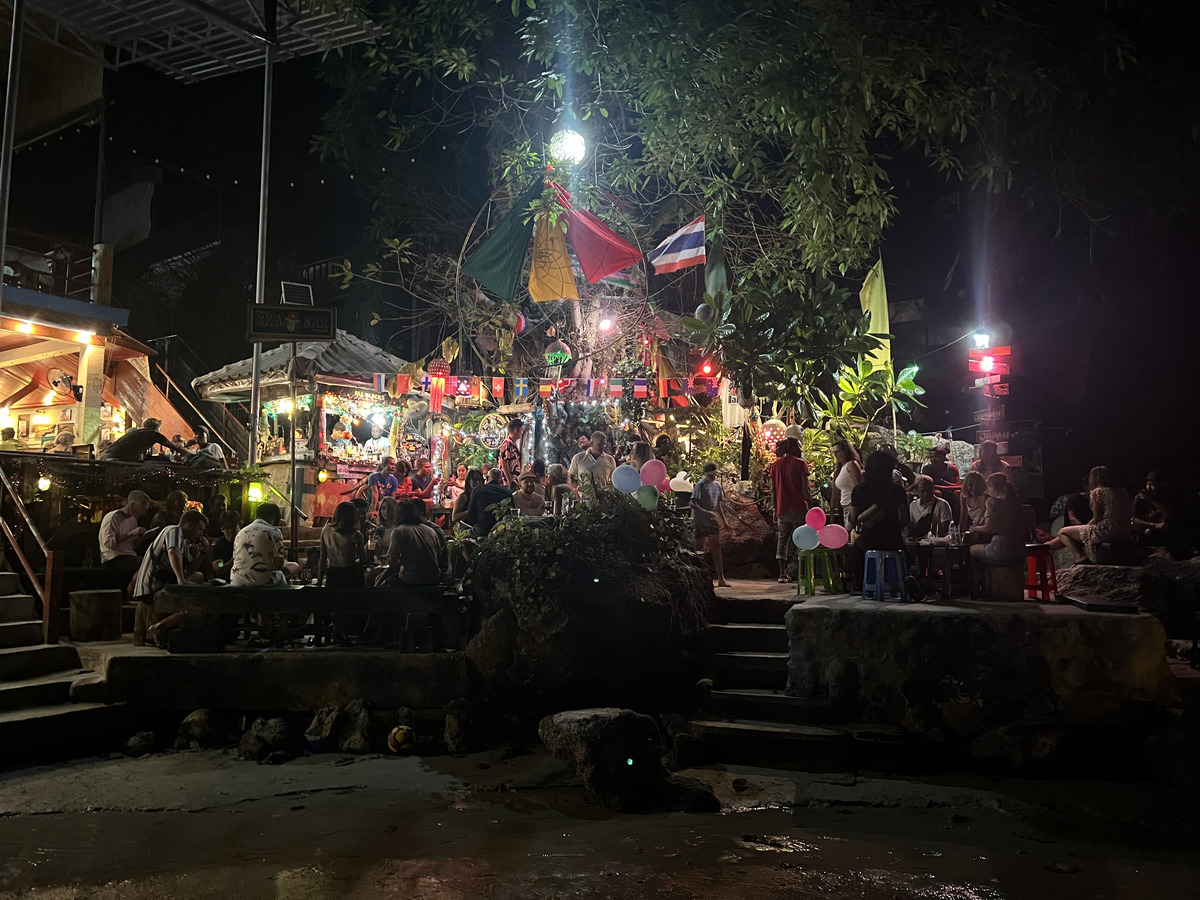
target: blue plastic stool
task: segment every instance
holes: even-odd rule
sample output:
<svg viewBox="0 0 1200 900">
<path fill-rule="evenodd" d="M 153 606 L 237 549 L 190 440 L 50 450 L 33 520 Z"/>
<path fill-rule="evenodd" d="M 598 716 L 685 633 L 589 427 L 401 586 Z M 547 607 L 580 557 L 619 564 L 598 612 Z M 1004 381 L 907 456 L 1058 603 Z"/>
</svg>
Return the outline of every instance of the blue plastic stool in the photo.
<svg viewBox="0 0 1200 900">
<path fill-rule="evenodd" d="M 817 572 L 819 567 L 826 594 L 840 594 L 844 591 L 835 551 L 825 548 L 816 549 L 799 551 L 797 590 L 798 595 L 803 588 L 804 596 L 813 596 L 816 592 Z"/>
<path fill-rule="evenodd" d="M 899 599 L 905 602 L 909 600 L 904 582 L 907 566 L 904 553 L 892 551 L 868 550 L 865 556 L 863 582 L 861 599 L 885 600 L 890 587 Z"/>
</svg>

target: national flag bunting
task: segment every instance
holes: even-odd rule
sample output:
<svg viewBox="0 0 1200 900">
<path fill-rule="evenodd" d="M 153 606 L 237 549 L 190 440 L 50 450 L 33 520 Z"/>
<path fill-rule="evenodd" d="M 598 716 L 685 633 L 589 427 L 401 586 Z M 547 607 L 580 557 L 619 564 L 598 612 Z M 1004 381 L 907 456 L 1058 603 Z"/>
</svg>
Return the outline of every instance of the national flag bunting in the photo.
<svg viewBox="0 0 1200 900">
<path fill-rule="evenodd" d="M 458 376 L 447 376 L 445 379 L 444 394 L 448 396 L 455 396 L 458 392 L 458 384 L 459 380 Z"/>
<path fill-rule="evenodd" d="M 525 377 L 519 377 L 514 379 L 514 398 L 519 399 L 528 397 L 530 388 L 529 379 Z"/>
<path fill-rule="evenodd" d="M 431 385 L 431 378 L 426 374 L 421 380 L 421 387 L 422 391 L 428 393 L 430 389 Z"/>
<path fill-rule="evenodd" d="M 388 376 L 383 373 L 373 373 L 373 390 L 378 393 L 385 393 L 386 391 L 387 380 Z"/>
<path fill-rule="evenodd" d="M 634 379 L 634 398 L 647 398 L 648 394 L 648 383 L 647 379 L 642 378 Z"/>
<path fill-rule="evenodd" d="M 622 398 L 624 393 L 624 379 L 609 379 L 609 393 L 612 398 Z"/>
<path fill-rule="evenodd" d="M 654 266 L 656 274 L 666 274 L 689 266 L 700 265 L 706 263 L 705 246 L 705 219 L 703 215 L 677 231 L 668 237 L 647 255 L 647 260 Z"/>
<path fill-rule="evenodd" d="M 554 383 L 552 379 L 541 379 L 539 385 L 539 396 L 543 398 L 549 398 L 552 394 Z"/>
<path fill-rule="evenodd" d="M 587 379 L 585 389 L 586 397 L 593 398 L 596 394 L 600 380 L 596 379 Z"/>
<path fill-rule="evenodd" d="M 570 390 L 575 383 L 576 379 L 572 378 L 565 379 L 560 379 L 555 383 L 555 387 L 558 393 L 562 394 Z"/>
<path fill-rule="evenodd" d="M 502 377 L 493 377 L 491 380 L 491 393 L 492 397 L 500 400 L 504 400 L 505 392 L 504 383 L 505 379 Z"/>
<path fill-rule="evenodd" d="M 400 396 L 409 393 L 411 386 L 411 376 L 406 374 L 396 376 L 396 386 L 395 395 Z"/>
</svg>

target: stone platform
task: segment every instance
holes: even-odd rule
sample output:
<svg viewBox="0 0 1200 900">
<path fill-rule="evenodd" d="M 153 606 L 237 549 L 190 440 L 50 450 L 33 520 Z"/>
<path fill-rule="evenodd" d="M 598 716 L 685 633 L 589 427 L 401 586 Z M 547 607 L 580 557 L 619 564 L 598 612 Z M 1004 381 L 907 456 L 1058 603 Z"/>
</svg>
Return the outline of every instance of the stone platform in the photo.
<svg viewBox="0 0 1200 900">
<path fill-rule="evenodd" d="M 1050 752 L 1068 730 L 1095 726 L 1129 730 L 1180 704 L 1165 652 L 1166 637 L 1161 621 L 1153 615 L 1087 612 L 1066 604 L 996 603 L 955 600 L 919 604 L 885 603 L 849 598 L 814 597 L 793 606 L 785 615 L 788 643 L 788 695 L 827 704 L 836 719 L 902 728 L 909 735 L 939 742 L 964 742 L 974 745 L 975 756 L 987 756 L 990 743 L 1006 756 L 1014 739 L 1030 753 Z"/>
<path fill-rule="evenodd" d="M 177 710 L 207 709 L 309 711 L 361 699 L 368 707 L 379 709 L 446 707 L 451 701 L 468 696 L 467 671 L 464 654 L 457 652 L 428 654 L 359 648 L 236 649 L 220 653 L 176 654 L 123 641 L 81 644 L 77 646 L 82 665 L 95 674 L 71 686 L 73 699 L 128 703 L 137 707 Z"/>
</svg>

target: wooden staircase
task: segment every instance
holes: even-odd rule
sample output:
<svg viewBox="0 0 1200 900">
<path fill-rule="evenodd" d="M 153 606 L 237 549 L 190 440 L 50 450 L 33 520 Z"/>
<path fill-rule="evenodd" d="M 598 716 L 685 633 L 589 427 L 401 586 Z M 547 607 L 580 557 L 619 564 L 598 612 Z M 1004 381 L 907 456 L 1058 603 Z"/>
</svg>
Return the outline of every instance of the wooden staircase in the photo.
<svg viewBox="0 0 1200 900">
<path fill-rule="evenodd" d="M 697 712 L 688 723 L 688 740 L 676 743 L 677 762 L 685 765 L 695 761 L 762 764 L 811 770 L 840 769 L 862 765 L 888 766 L 901 763 L 904 749 L 899 729 L 848 723 L 823 699 L 787 695 L 788 640 L 783 618 L 795 601 L 769 598 L 744 600 L 718 598 L 705 634 L 704 677 L 697 689 Z"/>
</svg>

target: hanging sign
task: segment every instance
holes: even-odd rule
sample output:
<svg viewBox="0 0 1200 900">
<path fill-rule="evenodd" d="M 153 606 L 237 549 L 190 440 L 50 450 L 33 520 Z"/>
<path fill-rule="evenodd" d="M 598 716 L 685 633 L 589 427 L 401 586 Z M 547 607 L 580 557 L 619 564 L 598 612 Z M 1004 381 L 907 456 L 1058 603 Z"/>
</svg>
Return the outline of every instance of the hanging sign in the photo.
<svg viewBox="0 0 1200 900">
<path fill-rule="evenodd" d="M 250 304 L 248 308 L 247 340 L 254 342 L 312 342 L 333 341 L 336 336 L 336 312 L 334 308 L 319 307 L 280 306 L 261 304 Z"/>
<path fill-rule="evenodd" d="M 987 398 L 996 398 L 1009 396 L 1009 384 L 1005 383 L 997 383 L 983 386 L 983 396 Z"/>
<path fill-rule="evenodd" d="M 981 410 L 978 410 L 973 413 L 974 421 L 981 423 L 987 421 L 1004 419 L 1005 405 L 1001 404 L 996 406 Z"/>
</svg>

